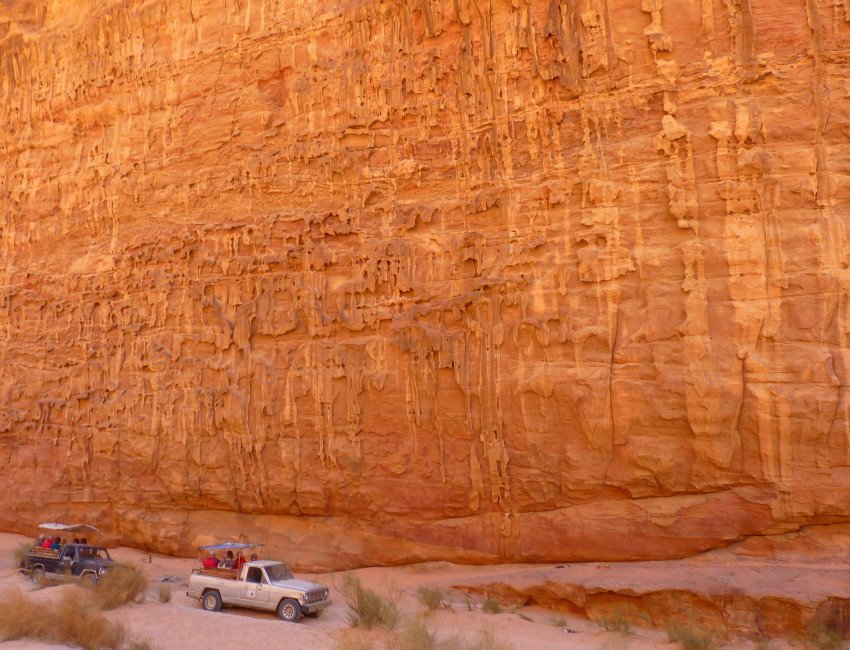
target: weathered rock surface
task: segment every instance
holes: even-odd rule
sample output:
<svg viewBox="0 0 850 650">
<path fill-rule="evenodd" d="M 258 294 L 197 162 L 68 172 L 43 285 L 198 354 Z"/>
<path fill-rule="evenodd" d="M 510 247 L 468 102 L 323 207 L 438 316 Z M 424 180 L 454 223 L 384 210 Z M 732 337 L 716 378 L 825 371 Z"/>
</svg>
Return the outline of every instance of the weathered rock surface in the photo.
<svg viewBox="0 0 850 650">
<path fill-rule="evenodd" d="M 646 559 L 683 556 L 758 534 L 781 533 L 804 525 L 850 521 L 848 183 L 850 2 L 843 0 L 216 0 L 5 1 L 0 14 L 0 528 L 28 533 L 40 519 L 85 519 L 104 527 L 109 538 L 174 553 L 219 536 L 262 537 L 304 566 L 342 566 L 435 559 L 470 561 Z"/>
</svg>

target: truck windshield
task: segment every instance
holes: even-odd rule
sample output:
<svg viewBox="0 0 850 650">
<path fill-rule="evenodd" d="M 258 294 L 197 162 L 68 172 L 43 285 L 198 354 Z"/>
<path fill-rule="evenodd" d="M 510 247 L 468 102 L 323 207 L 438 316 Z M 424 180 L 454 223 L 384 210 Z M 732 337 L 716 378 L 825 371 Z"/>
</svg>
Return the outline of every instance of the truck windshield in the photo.
<svg viewBox="0 0 850 650">
<path fill-rule="evenodd" d="M 111 559 L 107 550 L 102 548 L 87 547 L 79 548 L 79 555 L 80 559 L 88 559 L 109 560 Z"/>
<path fill-rule="evenodd" d="M 292 579 L 293 576 L 287 565 L 282 563 L 280 564 L 269 565 L 265 568 L 270 581 L 279 581 Z"/>
</svg>

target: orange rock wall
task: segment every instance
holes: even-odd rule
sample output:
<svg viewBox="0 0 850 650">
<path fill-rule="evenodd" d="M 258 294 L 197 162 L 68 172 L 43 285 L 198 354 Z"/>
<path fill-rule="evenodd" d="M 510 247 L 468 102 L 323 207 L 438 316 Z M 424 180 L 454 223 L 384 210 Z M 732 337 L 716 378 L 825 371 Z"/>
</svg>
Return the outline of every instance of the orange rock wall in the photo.
<svg viewBox="0 0 850 650">
<path fill-rule="evenodd" d="M 848 400 L 850 131 L 849 0 L 368 0 L 13 0 L 0 3 L 0 526 L 25 533 L 45 518 L 100 523 L 107 539 L 174 553 L 220 537 L 261 537 L 300 566 L 333 567 L 439 559 L 473 561 L 661 558 L 686 555 L 743 538 L 850 519 L 850 404 Z"/>
</svg>

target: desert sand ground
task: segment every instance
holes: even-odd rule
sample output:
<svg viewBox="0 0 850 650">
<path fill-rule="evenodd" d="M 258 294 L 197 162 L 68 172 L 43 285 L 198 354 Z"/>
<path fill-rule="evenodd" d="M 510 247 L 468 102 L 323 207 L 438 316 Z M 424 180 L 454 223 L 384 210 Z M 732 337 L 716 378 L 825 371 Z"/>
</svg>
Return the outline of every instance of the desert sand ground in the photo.
<svg viewBox="0 0 850 650">
<path fill-rule="evenodd" d="M 540 584 L 559 575 L 567 575 L 574 584 L 619 588 L 633 584 L 643 589 L 649 584 L 667 588 L 685 588 L 702 593 L 792 594 L 802 599 L 817 599 L 820 593 L 850 598 L 849 566 L 841 562 L 813 564 L 805 561 L 763 560 L 720 553 L 680 561 L 613 564 L 461 566 L 445 563 L 431 563 L 392 568 L 369 568 L 353 571 L 366 586 L 384 593 L 391 586 L 398 595 L 398 602 L 405 617 L 423 616 L 436 629 L 438 638 L 461 637 L 472 639 L 483 629 L 490 628 L 497 639 L 520 649 L 576 648 L 581 649 L 628 649 L 673 648 L 665 632 L 636 626 L 629 637 L 607 631 L 585 618 L 536 606 L 527 606 L 497 614 L 484 613 L 481 608 L 482 596 L 473 594 L 471 599 L 459 591 L 449 591 L 451 606 L 428 613 L 416 595 L 420 585 L 447 587 L 459 584 L 470 586 L 496 582 L 513 585 Z M 283 623 L 274 614 L 227 608 L 217 613 L 202 611 L 198 602 L 185 596 L 187 581 L 194 563 L 191 559 L 150 555 L 134 549 L 119 548 L 111 551 L 114 558 L 144 569 L 150 583 L 145 602 L 129 604 L 107 614 L 125 624 L 133 638 L 150 640 L 152 646 L 164 650 L 182 650 L 186 648 L 336 648 L 342 640 L 359 634 L 376 640 L 378 648 L 387 635 L 379 629 L 364 633 L 350 631 L 346 608 L 340 589 L 343 573 L 299 574 L 295 576 L 329 585 L 334 605 L 318 619 L 304 619 L 298 624 Z M 28 579 L 16 571 L 13 560 L 13 549 L 30 538 L 0 532 L 0 591 L 16 587 L 26 592 L 34 589 Z M 165 604 L 158 602 L 156 591 L 165 578 L 171 580 L 173 599 Z M 56 648 L 60 646 L 30 641 L 14 641 L 3 644 L 3 648 Z M 49 599 L 73 584 L 42 589 L 35 596 Z M 742 638 L 725 643 L 724 648 L 752 648 L 754 643 Z M 781 639 L 771 644 L 775 650 L 791 647 Z"/>
</svg>

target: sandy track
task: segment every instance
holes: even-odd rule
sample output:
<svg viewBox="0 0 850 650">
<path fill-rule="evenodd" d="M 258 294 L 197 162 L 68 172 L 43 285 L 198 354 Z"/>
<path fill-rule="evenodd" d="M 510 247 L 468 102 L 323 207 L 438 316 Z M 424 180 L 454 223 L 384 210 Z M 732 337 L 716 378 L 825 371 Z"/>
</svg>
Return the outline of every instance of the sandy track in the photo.
<svg viewBox="0 0 850 650">
<path fill-rule="evenodd" d="M 671 647 L 662 631 L 635 627 L 634 634 L 626 639 L 614 632 L 607 632 L 585 618 L 534 605 L 495 615 L 481 611 L 482 596 L 473 592 L 485 584 L 506 584 L 518 590 L 536 585 L 561 582 L 592 589 L 645 591 L 652 588 L 687 589 L 703 593 L 793 594 L 796 599 L 820 599 L 824 594 L 850 597 L 850 581 L 846 580 L 848 566 L 841 562 L 819 563 L 764 561 L 718 554 L 689 560 L 624 564 L 591 563 L 557 566 L 541 565 L 460 566 L 442 562 L 391 568 L 370 568 L 353 571 L 365 585 L 382 592 L 393 586 L 404 615 L 410 617 L 425 613 L 415 593 L 421 585 L 436 585 L 446 588 L 462 584 L 471 595 L 472 605 L 461 590 L 451 591 L 452 607 L 425 614 L 429 622 L 436 627 L 439 639 L 462 635 L 471 638 L 488 626 L 498 639 L 511 642 L 516 649 L 580 648 L 630 648 L 636 650 Z M 335 604 L 318 619 L 304 619 L 298 624 L 284 624 L 274 614 L 229 608 L 217 613 L 202 611 L 197 601 L 184 596 L 193 560 L 150 555 L 133 549 L 121 548 L 111 551 L 115 559 L 143 568 L 151 584 L 146 602 L 121 607 L 107 615 L 124 623 L 134 638 L 146 638 L 163 650 L 182 650 L 186 648 L 335 648 L 340 635 L 350 634 L 344 602 L 338 589 L 343 574 L 296 575 L 328 585 Z M 13 567 L 12 550 L 29 538 L 0 532 L 0 591 L 13 586 L 28 592 L 33 586 Z M 171 577 L 173 599 L 165 605 L 154 596 L 163 579 Z M 27 641 L 3 643 L 5 648 L 55 649 L 59 646 Z M 73 585 L 40 590 L 38 598 L 51 598 Z M 742 639 L 723 646 L 727 648 L 751 648 L 753 644 Z M 553 619 L 566 620 L 567 628 L 555 627 Z M 773 643 L 777 650 L 788 646 L 783 642 Z M 372 637 L 381 639 L 381 631 L 371 632 Z"/>
</svg>

